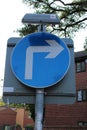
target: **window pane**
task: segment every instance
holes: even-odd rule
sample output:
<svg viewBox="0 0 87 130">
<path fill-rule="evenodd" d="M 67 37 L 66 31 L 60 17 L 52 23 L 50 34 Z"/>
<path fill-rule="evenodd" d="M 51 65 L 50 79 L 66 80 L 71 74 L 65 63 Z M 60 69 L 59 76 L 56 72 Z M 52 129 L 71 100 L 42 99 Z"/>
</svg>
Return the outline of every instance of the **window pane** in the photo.
<svg viewBox="0 0 87 130">
<path fill-rule="evenodd" d="M 85 62 L 82 62 L 81 69 L 82 67 L 82 71 L 85 71 Z"/>
<path fill-rule="evenodd" d="M 83 100 L 86 101 L 87 97 L 87 91 L 85 90 L 83 90 Z"/>
<path fill-rule="evenodd" d="M 77 63 L 77 67 L 76 68 L 77 70 L 75 71 L 80 72 L 81 70 L 81 63 Z"/>
<path fill-rule="evenodd" d="M 80 89 L 77 94 L 78 94 L 77 100 L 80 101 L 82 101 L 82 91 Z"/>
<path fill-rule="evenodd" d="M 80 61 L 82 62 L 77 62 L 76 65 L 76 72 L 82 72 L 86 70 L 86 68 L 85 61 Z"/>
<path fill-rule="evenodd" d="M 5 126 L 5 130 L 10 130 L 10 126 Z"/>
</svg>

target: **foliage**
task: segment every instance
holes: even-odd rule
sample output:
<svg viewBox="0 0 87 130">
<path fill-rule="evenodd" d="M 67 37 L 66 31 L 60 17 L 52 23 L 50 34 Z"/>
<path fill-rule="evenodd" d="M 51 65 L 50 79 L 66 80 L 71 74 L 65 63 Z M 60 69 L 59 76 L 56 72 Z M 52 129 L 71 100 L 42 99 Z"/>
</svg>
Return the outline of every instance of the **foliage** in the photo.
<svg viewBox="0 0 87 130">
<path fill-rule="evenodd" d="M 84 48 L 87 52 L 87 37 L 86 37 L 84 45 Z"/>
<path fill-rule="evenodd" d="M 25 106 L 25 104 L 20 104 L 13 103 L 9 104 L 10 107 L 17 108 L 24 108 Z"/>
<path fill-rule="evenodd" d="M 25 26 L 20 29 L 17 29 L 17 33 L 18 31 L 21 37 L 22 35 L 22 37 L 30 33 L 32 33 L 36 31 L 37 30 L 37 26 L 35 25 L 29 25 L 25 24 Z"/>
<path fill-rule="evenodd" d="M 87 22 L 86 24 L 87 18 L 87 0 L 73 0 L 73 1 L 69 3 L 65 3 L 65 1 L 63 0 L 21 0 L 27 5 L 28 5 L 29 8 L 33 8 L 34 9 L 34 13 L 39 13 L 58 14 L 58 15 L 60 19 L 60 24 L 55 26 L 50 25 L 49 27 L 47 24 L 47 28 L 49 32 L 56 34 L 61 37 L 61 36 L 64 37 L 72 37 L 76 34 L 74 33 L 79 31 L 79 29 L 83 29 L 87 27 Z M 17 30 L 18 33 L 19 31 L 20 36 L 24 36 L 28 34 L 36 31 L 37 30 L 37 26 L 35 25 L 28 24 L 24 24 L 24 28 L 23 26 L 22 28 Z M 35 121 L 35 106 L 33 105 L 26 104 L 26 109 L 30 111 L 31 112 L 31 116 Z M 86 41 L 85 45 L 84 46 L 86 50 L 87 48 L 87 38 Z"/>
<path fill-rule="evenodd" d="M 30 111 L 31 113 L 31 117 L 35 122 L 35 105 L 33 104 L 26 104 L 26 110 Z"/>
<path fill-rule="evenodd" d="M 5 103 L 2 101 L 0 101 L 0 106 L 5 106 Z"/>
<path fill-rule="evenodd" d="M 10 107 L 19 108 L 25 108 L 25 110 L 29 111 L 29 115 L 31 112 L 31 117 L 35 122 L 35 105 L 33 104 L 16 104 L 12 103 L 11 105 L 10 103 Z"/>
<path fill-rule="evenodd" d="M 58 14 L 59 17 L 61 22 L 60 21 L 60 25 L 54 26 L 51 28 L 50 27 L 50 32 L 56 33 L 60 36 L 71 37 L 73 37 L 75 33 L 76 32 L 80 29 L 85 28 L 87 25 L 85 21 L 87 20 L 87 16 L 86 18 L 87 12 L 87 0 L 74 0 L 70 3 L 65 3 L 65 1 L 63 0 L 24 0 L 22 1 L 30 7 L 28 8 L 32 7 L 35 11 L 35 13 L 41 13 Z M 22 28 L 20 34 L 25 35 L 24 30 L 24 28 Z M 33 33 L 32 26 L 30 26 L 29 29 L 31 28 L 28 33 L 32 31 Z M 19 31 L 20 33 L 20 30 Z"/>
<path fill-rule="evenodd" d="M 16 129 L 22 130 L 21 125 L 20 124 L 16 124 Z"/>
<path fill-rule="evenodd" d="M 24 128 L 29 128 L 29 130 L 34 130 L 34 126 L 30 125 L 29 125 Z"/>
</svg>

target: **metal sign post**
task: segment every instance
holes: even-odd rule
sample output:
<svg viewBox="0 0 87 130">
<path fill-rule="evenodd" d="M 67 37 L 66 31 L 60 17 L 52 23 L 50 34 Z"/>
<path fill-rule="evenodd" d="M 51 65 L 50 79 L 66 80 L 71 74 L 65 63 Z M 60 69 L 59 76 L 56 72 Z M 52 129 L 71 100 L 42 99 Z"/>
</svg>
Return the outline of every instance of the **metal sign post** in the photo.
<svg viewBox="0 0 87 130">
<path fill-rule="evenodd" d="M 43 116 L 44 102 L 44 88 L 40 88 L 38 89 L 37 87 L 36 92 L 36 97 L 35 110 L 35 130 L 42 130 L 43 128 Z M 42 25 L 38 26 L 38 32 L 43 31 L 41 32 L 45 31 L 44 32 L 46 31 L 45 25 L 40 24 Z"/>
<path fill-rule="evenodd" d="M 36 98 L 35 111 L 35 130 L 42 130 L 43 128 L 43 115 L 44 101 L 44 89 L 36 89 Z"/>
<path fill-rule="evenodd" d="M 4 79 L 3 90 L 3 101 L 6 102 L 7 102 L 7 99 L 9 99 L 9 102 L 12 103 L 20 103 L 31 104 L 35 104 L 36 100 L 36 89 L 31 87 L 28 87 L 19 81 L 16 77 L 12 71 L 11 64 L 11 55 L 13 51 L 14 48 L 19 41 L 23 39 L 21 38 L 16 37 L 12 37 L 8 39 L 7 43 L 6 60 Z M 72 39 L 66 38 L 61 38 L 62 41 L 66 43 L 67 47 L 68 47 L 70 52 L 71 60 L 70 66 L 67 74 L 60 83 L 55 84 L 50 87 L 44 88 L 45 94 L 44 100 L 45 100 L 44 104 L 72 104 L 74 103 L 76 99 L 75 97 L 76 93 L 75 84 L 75 74 L 74 57 L 74 44 Z M 36 61 L 33 65 L 35 64 L 35 68 L 37 65 L 38 64 L 40 69 L 40 67 L 42 68 L 41 72 L 43 72 L 40 76 L 37 74 L 41 73 L 36 68 L 37 73 L 36 78 L 40 80 L 38 83 L 39 84 L 42 79 L 41 78 L 41 76 L 47 80 L 50 81 L 48 80 L 49 76 L 51 78 L 49 74 L 48 75 L 48 77 L 44 76 L 43 76 L 43 74 L 44 73 L 48 73 L 48 70 L 50 69 L 50 73 L 52 69 L 54 69 L 57 63 L 57 61 L 55 65 L 53 63 L 51 70 L 50 68 L 52 64 L 49 64 L 49 66 L 45 68 L 44 68 L 46 64 L 46 61 L 44 65 L 41 63 L 41 60 L 40 56 L 39 56 Z M 18 53 L 17 57 L 18 57 L 20 53 L 21 53 L 22 55 L 24 47 L 23 45 L 22 52 L 22 54 L 20 51 L 19 49 Z M 42 56 L 42 58 L 44 61 L 46 60 L 45 57 Z M 57 65 L 56 72 L 58 69 L 59 65 Z M 22 56 L 22 62 L 24 60 L 23 57 L 25 56 Z M 34 75 L 33 74 L 32 77 L 35 76 L 35 71 L 34 73 L 33 71 Z M 21 65 L 19 68 L 21 68 L 22 64 L 21 62 L 20 66 Z M 18 60 L 14 62 L 17 64 Z M 61 56 L 60 62 L 62 58 L 63 59 Z M 33 63 L 35 60 L 34 58 Z M 44 46 L 41 47 L 44 48 Z M 39 62 L 40 61 L 39 65 L 38 62 Z M 23 71 L 22 69 L 21 72 Z M 66 59 L 65 57 L 64 59 Z M 43 81 L 42 83 L 44 83 Z M 42 45 L 42 42 L 41 43 Z M 26 51 L 25 52 L 26 54 Z M 41 56 L 41 53 L 40 54 Z M 62 64 L 61 65 L 62 67 Z M 41 87 L 41 84 L 40 85 Z"/>
<path fill-rule="evenodd" d="M 5 77 L 4 84 L 4 96 L 3 98 L 6 102 L 8 97 L 9 101 L 9 102 L 20 103 L 18 102 L 24 103 L 35 104 L 35 130 L 42 130 L 43 128 L 43 121 L 44 99 L 45 97 L 45 103 L 54 104 L 66 104 L 64 103 L 70 104 L 74 102 L 75 97 L 75 93 L 74 64 L 74 54 L 72 45 L 72 40 L 68 39 L 64 39 L 63 41 L 58 37 L 55 35 L 46 32 L 46 28 L 45 25 L 48 24 L 59 24 L 59 20 L 56 14 L 26 14 L 23 18 L 22 22 L 24 23 L 39 24 L 38 31 L 37 33 L 33 33 L 28 35 L 21 39 L 15 38 L 8 40 L 8 45 L 6 63 Z M 44 97 L 44 91 L 47 93 Z M 73 60 L 70 60 L 72 56 Z M 36 99 L 35 101 L 35 97 L 36 95 Z M 9 74 L 10 76 L 7 75 Z"/>
</svg>

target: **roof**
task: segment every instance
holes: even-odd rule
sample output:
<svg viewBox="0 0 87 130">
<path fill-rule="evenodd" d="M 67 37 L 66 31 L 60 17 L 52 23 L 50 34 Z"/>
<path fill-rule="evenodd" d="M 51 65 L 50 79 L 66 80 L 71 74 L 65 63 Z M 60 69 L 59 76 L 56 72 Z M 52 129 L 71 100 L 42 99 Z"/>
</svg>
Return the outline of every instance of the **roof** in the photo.
<svg viewBox="0 0 87 130">
<path fill-rule="evenodd" d="M 75 52 L 75 61 L 87 59 L 87 51 L 78 51 L 80 52 Z"/>
<path fill-rule="evenodd" d="M 0 107 L 0 113 L 4 113 L 2 112 L 6 113 L 4 112 L 12 113 L 16 114 L 17 112 L 11 108 L 5 107 Z"/>
<path fill-rule="evenodd" d="M 0 111 L 7 109 L 4 107 L 0 107 Z"/>
</svg>

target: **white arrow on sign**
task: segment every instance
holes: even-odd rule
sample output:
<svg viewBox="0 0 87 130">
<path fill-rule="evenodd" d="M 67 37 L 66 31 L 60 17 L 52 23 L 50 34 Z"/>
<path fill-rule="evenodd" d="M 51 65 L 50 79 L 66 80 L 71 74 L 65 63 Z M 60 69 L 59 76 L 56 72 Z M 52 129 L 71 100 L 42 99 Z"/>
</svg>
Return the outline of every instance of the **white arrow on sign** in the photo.
<svg viewBox="0 0 87 130">
<path fill-rule="evenodd" d="M 26 55 L 25 70 L 25 79 L 32 79 L 32 75 L 33 65 L 33 55 L 34 53 L 45 52 L 49 52 L 49 54 L 44 58 L 54 58 L 61 53 L 64 49 L 62 46 L 59 46 L 61 45 L 54 40 L 44 40 L 51 46 L 29 46 L 26 50 Z"/>
</svg>

